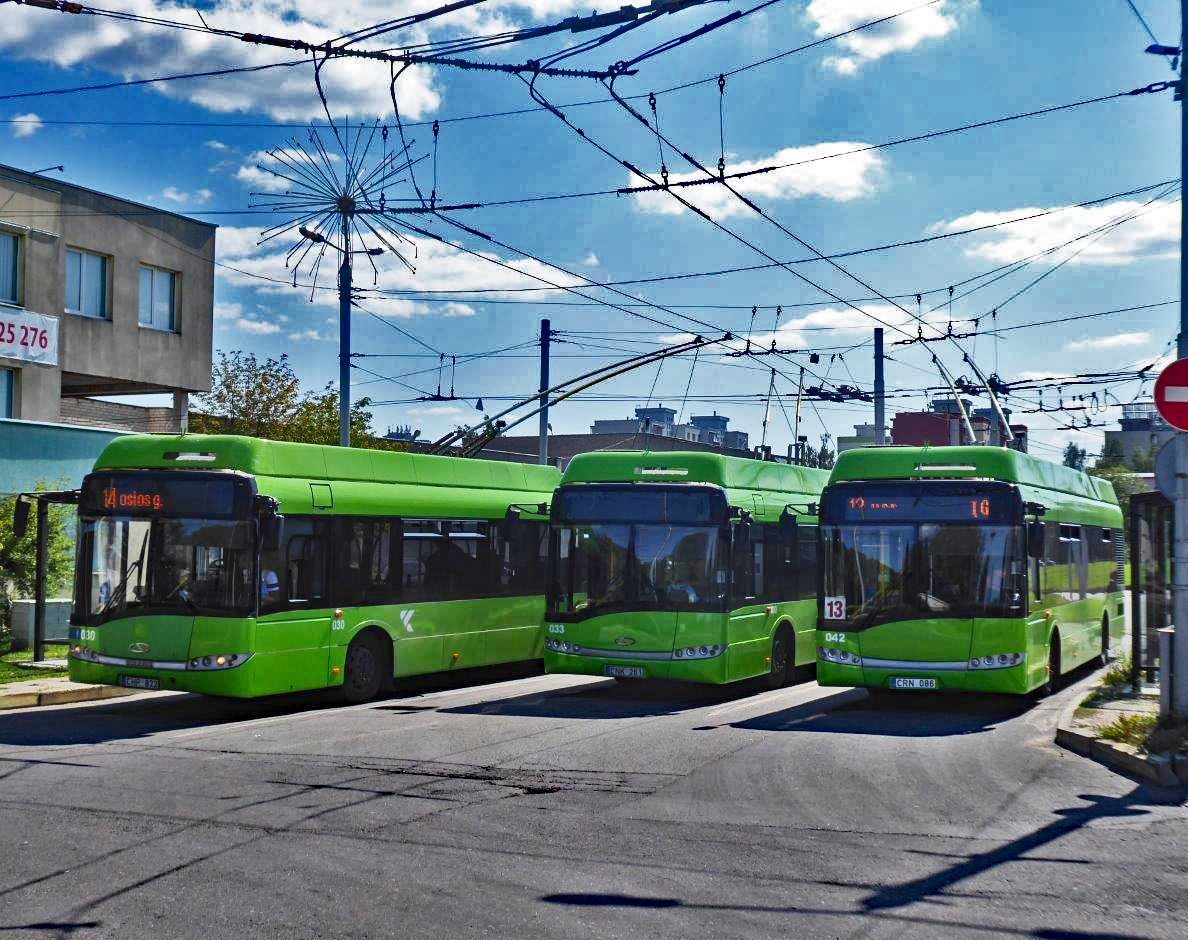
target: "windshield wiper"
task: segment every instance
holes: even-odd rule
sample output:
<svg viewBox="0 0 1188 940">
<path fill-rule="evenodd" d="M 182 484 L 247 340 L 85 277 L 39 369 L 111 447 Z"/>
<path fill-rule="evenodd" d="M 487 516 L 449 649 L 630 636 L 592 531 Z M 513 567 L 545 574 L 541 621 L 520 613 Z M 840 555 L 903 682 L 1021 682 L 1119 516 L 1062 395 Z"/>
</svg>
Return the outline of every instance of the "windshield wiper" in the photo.
<svg viewBox="0 0 1188 940">
<path fill-rule="evenodd" d="M 116 605 L 117 601 L 122 601 L 126 594 L 128 584 L 133 574 L 142 568 L 144 559 L 142 552 L 141 557 L 134 561 L 129 567 L 124 576 L 113 590 L 108 600 L 95 616 L 101 618 Z"/>
</svg>

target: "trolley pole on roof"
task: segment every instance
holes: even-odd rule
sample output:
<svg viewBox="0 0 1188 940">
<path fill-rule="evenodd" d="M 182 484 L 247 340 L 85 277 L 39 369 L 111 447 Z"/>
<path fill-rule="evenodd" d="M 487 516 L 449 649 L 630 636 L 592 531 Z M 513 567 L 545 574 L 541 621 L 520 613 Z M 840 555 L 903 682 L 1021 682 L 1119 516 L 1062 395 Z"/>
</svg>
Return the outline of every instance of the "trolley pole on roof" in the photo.
<svg viewBox="0 0 1188 940">
<path fill-rule="evenodd" d="M 538 464 L 544 465 L 548 463 L 548 391 L 550 387 L 549 370 L 549 350 L 551 339 L 551 320 L 542 318 L 540 333 L 540 403 L 541 409 L 539 417 Z"/>
<path fill-rule="evenodd" d="M 874 443 L 879 446 L 886 444 L 885 406 L 884 355 L 884 332 L 882 327 L 877 327 L 874 331 Z"/>
</svg>

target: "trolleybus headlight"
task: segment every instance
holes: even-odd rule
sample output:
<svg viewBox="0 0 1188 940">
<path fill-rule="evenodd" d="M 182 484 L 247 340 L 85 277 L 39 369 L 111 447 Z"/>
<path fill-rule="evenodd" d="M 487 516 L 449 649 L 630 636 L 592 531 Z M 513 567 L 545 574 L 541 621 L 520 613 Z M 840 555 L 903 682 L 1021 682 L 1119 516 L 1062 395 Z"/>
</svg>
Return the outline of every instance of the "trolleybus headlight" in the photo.
<svg viewBox="0 0 1188 940">
<path fill-rule="evenodd" d="M 73 645 L 70 650 L 70 655 L 74 658 L 82 661 L 91 662 L 97 662 L 99 658 L 98 654 L 94 651 L 80 645 Z"/>
<path fill-rule="evenodd" d="M 981 657 L 973 657 L 969 662 L 969 668 L 986 670 L 1012 667 L 1021 664 L 1024 659 L 1024 654 L 1019 652 L 992 654 Z"/>
<path fill-rule="evenodd" d="M 861 658 L 858 654 L 836 648 L 818 647 L 818 658 L 834 663 L 852 665 L 861 665 Z"/>
<path fill-rule="evenodd" d="M 249 658 L 251 654 L 243 653 L 229 653 L 193 658 L 187 663 L 187 668 L 192 671 L 215 671 L 229 669 L 242 664 Z"/>
</svg>

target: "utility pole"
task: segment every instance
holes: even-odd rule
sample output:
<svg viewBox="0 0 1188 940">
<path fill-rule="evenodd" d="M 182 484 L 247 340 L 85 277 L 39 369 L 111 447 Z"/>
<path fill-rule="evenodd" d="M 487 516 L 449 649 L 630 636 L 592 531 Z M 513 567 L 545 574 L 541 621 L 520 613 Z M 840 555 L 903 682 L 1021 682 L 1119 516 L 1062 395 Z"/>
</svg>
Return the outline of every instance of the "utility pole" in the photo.
<svg viewBox="0 0 1188 940">
<path fill-rule="evenodd" d="M 798 387 L 794 413 L 794 433 L 796 453 L 795 461 L 797 465 L 803 465 L 804 455 L 803 443 L 800 434 L 801 412 L 801 405 L 803 393 L 805 368 L 800 365 L 799 372 Z"/>
<path fill-rule="evenodd" d="M 339 276 L 340 340 L 340 376 L 339 389 L 340 447 L 350 447 L 350 420 L 351 318 L 352 270 L 351 262 L 350 219 L 354 209 L 354 201 L 347 198 L 340 201 L 342 254 Z"/>
<path fill-rule="evenodd" d="M 540 330 L 540 405 L 538 451 L 538 463 L 544 465 L 548 463 L 548 391 L 550 387 L 549 370 L 549 357 L 551 337 L 551 320 L 542 318 Z"/>
<path fill-rule="evenodd" d="M 878 446 L 886 445 L 885 402 L 884 365 L 884 332 L 882 327 L 877 327 L 874 331 L 874 433 L 874 443 Z"/>
<path fill-rule="evenodd" d="M 1188 717 L 1188 433 L 1180 431 L 1176 435 L 1176 497 L 1174 509 L 1174 622 L 1177 632 L 1173 638 L 1171 663 L 1161 663 L 1161 669 L 1171 668 L 1172 692 L 1171 713 L 1178 718 Z M 1180 306 L 1180 320 L 1177 344 L 1178 359 L 1188 358 L 1188 307 L 1185 302 L 1188 291 L 1188 258 L 1185 253 L 1186 239 L 1188 235 L 1188 205 L 1181 199 Z M 1184 40 L 1188 37 L 1188 0 L 1181 0 L 1182 25 L 1180 55 L 1181 63 L 1180 84 L 1174 95 L 1181 108 L 1181 178 L 1188 168 L 1188 101 L 1184 96 L 1183 67 Z M 1132 623 L 1131 630 L 1138 626 Z"/>
</svg>

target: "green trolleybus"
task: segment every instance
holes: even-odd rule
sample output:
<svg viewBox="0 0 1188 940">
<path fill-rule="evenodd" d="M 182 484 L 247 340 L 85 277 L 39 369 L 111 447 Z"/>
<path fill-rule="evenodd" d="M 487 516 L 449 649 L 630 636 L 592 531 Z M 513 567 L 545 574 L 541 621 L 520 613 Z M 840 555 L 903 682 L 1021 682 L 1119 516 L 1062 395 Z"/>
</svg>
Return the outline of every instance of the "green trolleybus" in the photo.
<svg viewBox="0 0 1188 940">
<path fill-rule="evenodd" d="M 1108 652 L 1124 633 L 1122 514 L 1109 482 L 1014 451 L 991 446 L 867 448 L 844 452 L 833 471 L 821 505 L 822 577 L 817 673 L 820 684 L 891 689 L 964 690 L 1021 694 L 1058 686 L 1061 674 Z"/>
<path fill-rule="evenodd" d="M 719 684 L 766 675 L 773 686 L 785 683 L 793 666 L 813 662 L 816 616 L 816 503 L 829 474 L 824 471 L 703 452 L 615 452 L 578 455 L 569 465 L 551 504 L 549 591 L 544 660 L 547 671 L 631 679 L 660 678 Z"/>
<path fill-rule="evenodd" d="M 541 658 L 547 506 L 560 474 L 550 467 L 269 441 L 233 436 L 129 436 L 111 441 L 82 485 L 69 673 L 75 681 L 246 697 L 338 686 L 347 700 L 366 701 L 395 677 Z"/>
</svg>

